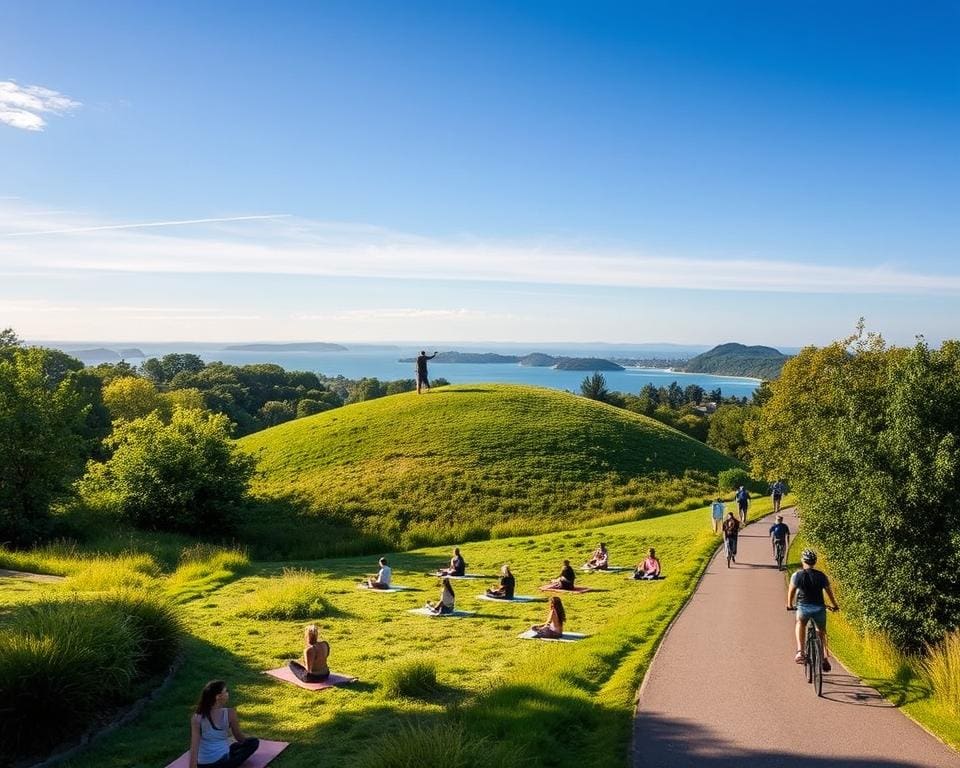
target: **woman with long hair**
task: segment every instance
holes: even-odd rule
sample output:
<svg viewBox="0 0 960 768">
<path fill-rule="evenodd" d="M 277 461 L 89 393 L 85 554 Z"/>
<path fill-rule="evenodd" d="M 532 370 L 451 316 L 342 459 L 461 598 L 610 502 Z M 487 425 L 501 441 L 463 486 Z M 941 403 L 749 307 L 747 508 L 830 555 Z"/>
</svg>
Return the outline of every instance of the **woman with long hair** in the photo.
<svg viewBox="0 0 960 768">
<path fill-rule="evenodd" d="M 203 689 L 191 720 L 191 742 L 189 768 L 236 768 L 244 763 L 259 748 L 259 739 L 246 736 L 240 729 L 235 709 L 227 707 L 229 693 L 225 681 L 215 680 L 208 683 Z M 231 744 L 228 737 L 232 732 L 235 741 Z"/>
<path fill-rule="evenodd" d="M 561 599 L 555 595 L 549 597 L 549 612 L 546 623 L 530 627 L 537 637 L 558 639 L 562 637 L 563 633 L 563 628 L 566 617 L 564 608 Z"/>
<path fill-rule="evenodd" d="M 291 672 L 302 682 L 321 682 L 329 678 L 330 672 L 327 662 L 330 652 L 329 643 L 325 640 L 320 640 L 318 636 L 318 628 L 316 624 L 310 624 L 305 629 L 304 633 L 305 647 L 303 653 L 303 663 L 296 661 L 287 662 Z"/>
<path fill-rule="evenodd" d="M 504 564 L 501 569 L 500 584 L 498 588 L 488 588 L 486 591 L 487 596 L 500 599 L 513 600 L 515 589 L 515 578 L 512 573 L 508 564 Z"/>
<path fill-rule="evenodd" d="M 427 602 L 426 607 L 433 613 L 438 615 L 443 614 L 451 614 L 454 612 L 455 598 L 455 594 L 449 579 L 444 577 L 440 599 L 437 603 Z"/>
</svg>

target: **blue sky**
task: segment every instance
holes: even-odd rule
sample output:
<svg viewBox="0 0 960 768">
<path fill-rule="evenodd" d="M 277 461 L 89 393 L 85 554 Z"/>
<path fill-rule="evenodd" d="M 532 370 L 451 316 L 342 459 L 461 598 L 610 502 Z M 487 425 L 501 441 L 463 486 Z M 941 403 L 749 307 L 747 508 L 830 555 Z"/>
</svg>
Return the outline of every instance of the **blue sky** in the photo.
<svg viewBox="0 0 960 768">
<path fill-rule="evenodd" d="M 944 4 L 602 3 L 46 3 L 0 4 L 0 321 L 29 338 L 148 340 L 318 339 L 745 342 L 790 345 L 825 342 L 847 334 L 860 316 L 894 342 L 956 337 L 960 290 L 960 5 Z"/>
</svg>

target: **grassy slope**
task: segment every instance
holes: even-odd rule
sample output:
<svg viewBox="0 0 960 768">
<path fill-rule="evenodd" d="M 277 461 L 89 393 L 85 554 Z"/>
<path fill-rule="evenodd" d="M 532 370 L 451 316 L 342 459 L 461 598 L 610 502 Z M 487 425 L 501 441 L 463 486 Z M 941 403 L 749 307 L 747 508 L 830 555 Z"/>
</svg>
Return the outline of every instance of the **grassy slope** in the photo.
<svg viewBox="0 0 960 768">
<path fill-rule="evenodd" d="M 287 499 L 295 510 L 305 509 L 314 516 L 338 515 L 359 531 L 373 532 L 401 546 L 508 535 L 526 530 L 538 532 L 587 521 L 600 515 L 677 504 L 687 495 L 679 482 L 671 490 L 663 486 L 664 475 L 679 479 L 687 469 L 714 473 L 734 465 L 729 458 L 655 421 L 587 399 L 552 390 L 502 385 L 444 387 L 422 396 L 409 393 L 366 402 L 295 421 L 241 439 L 240 446 L 259 457 L 262 474 L 254 489 L 260 497 Z M 275 523 L 282 516 L 269 512 L 260 517 Z M 260 527 L 269 536 L 269 526 Z"/>
<path fill-rule="evenodd" d="M 135 722 L 119 730 L 67 765 L 77 768 L 164 764 L 186 748 L 188 713 L 202 684 L 219 676 L 229 681 L 246 730 L 259 736 L 291 741 L 294 745 L 276 762 L 277 768 L 354 766 L 358 754 L 385 734 L 395 734 L 398 723 L 413 719 L 425 724 L 461 722 L 468 739 L 491 737 L 512 755 L 535 755 L 552 739 L 561 746 L 556 766 L 623 766 L 635 692 L 661 635 L 693 588 L 718 540 L 711 533 L 707 510 L 703 509 L 600 529 L 476 543 L 464 549 L 472 570 L 492 572 L 506 559 L 514 565 L 520 593 L 535 593 L 535 586 L 557 572 L 562 557 L 583 560 L 601 536 L 609 543 L 615 563 L 631 563 L 650 545 L 659 548 L 667 580 L 640 584 L 619 575 L 584 575 L 581 581 L 601 591 L 567 598 L 568 630 L 590 633 L 590 639 L 570 645 L 522 641 L 515 636 L 530 624 L 544 619 L 545 603 L 497 605 L 476 600 L 483 583 L 457 583 L 458 607 L 478 611 L 477 617 L 462 620 L 430 619 L 405 612 L 437 594 L 437 580 L 419 574 L 445 560 L 449 551 L 437 548 L 392 555 L 398 581 L 422 590 L 388 596 L 357 591 L 353 582 L 374 565 L 369 557 L 294 564 L 322 573 L 330 615 L 317 617 L 332 645 L 331 668 L 360 676 L 361 684 L 316 695 L 266 678 L 259 672 L 299 654 L 302 622 L 246 619 L 240 615 L 245 601 L 282 571 L 282 564 L 257 566 L 251 575 L 217 587 L 180 607 L 188 627 L 187 657 L 173 684 Z M 428 701 L 387 698 L 380 685 L 388 668 L 401 661 L 425 659 L 435 660 L 443 688 Z M 47 586 L 10 584 L 0 579 L 0 602 L 30 599 Z M 758 514 L 770 502 L 758 499 L 755 508 Z"/>
</svg>

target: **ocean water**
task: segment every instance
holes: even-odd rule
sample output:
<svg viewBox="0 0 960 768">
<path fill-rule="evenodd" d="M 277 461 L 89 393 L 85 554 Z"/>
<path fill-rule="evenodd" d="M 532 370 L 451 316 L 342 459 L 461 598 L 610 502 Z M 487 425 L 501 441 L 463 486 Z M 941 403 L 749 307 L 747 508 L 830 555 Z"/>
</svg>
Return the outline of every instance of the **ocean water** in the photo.
<svg viewBox="0 0 960 768">
<path fill-rule="evenodd" d="M 157 357 L 173 352 L 198 354 L 205 362 L 219 361 L 236 365 L 275 363 L 289 370 L 311 371 L 330 376 L 342 375 L 348 378 L 376 377 L 381 380 L 409 379 L 414 377 L 414 364 L 399 362 L 400 358 L 414 357 L 419 351 L 411 347 L 365 349 L 361 347 L 344 352 L 290 351 L 262 351 L 256 352 L 224 349 L 224 345 L 209 345 L 193 343 L 166 344 L 148 343 L 86 343 L 85 347 L 138 348 L 148 357 Z M 442 377 L 455 384 L 480 383 L 485 382 L 523 384 L 579 392 L 581 383 L 590 371 L 565 371 L 548 368 L 525 367 L 515 364 L 439 364 L 431 361 L 429 368 L 431 378 Z M 667 386 L 675 380 L 682 388 L 695 383 L 708 391 L 720 388 L 724 396 L 749 397 L 760 383 L 757 379 L 677 372 L 652 368 L 631 368 L 621 371 L 603 371 L 609 390 L 636 394 L 648 383 L 658 387 Z M 67 351 L 81 348 L 77 343 L 61 346 Z M 572 356 L 588 356 L 584 351 L 571 351 Z M 127 361 L 137 365 L 142 359 L 132 358 Z M 481 351 L 499 351 L 493 346 Z M 550 354 L 564 354 L 552 349 Z"/>
</svg>

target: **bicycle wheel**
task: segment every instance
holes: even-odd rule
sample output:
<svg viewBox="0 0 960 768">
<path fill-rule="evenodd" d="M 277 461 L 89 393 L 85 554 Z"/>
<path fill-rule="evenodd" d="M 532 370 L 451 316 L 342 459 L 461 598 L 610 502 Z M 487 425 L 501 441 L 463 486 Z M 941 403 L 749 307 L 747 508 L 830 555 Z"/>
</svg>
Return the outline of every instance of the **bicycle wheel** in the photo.
<svg viewBox="0 0 960 768">
<path fill-rule="evenodd" d="M 810 620 L 808 620 L 808 625 L 805 645 L 804 672 L 807 683 L 813 683 L 813 672 L 814 656 L 815 652 L 814 645 L 810 632 Z"/>
<path fill-rule="evenodd" d="M 815 693 L 818 697 L 822 696 L 823 676 L 823 671 L 822 667 L 823 659 L 823 651 L 821 642 L 818 635 L 814 642 L 815 654 L 815 658 L 812 662 L 813 682 Z"/>
</svg>

